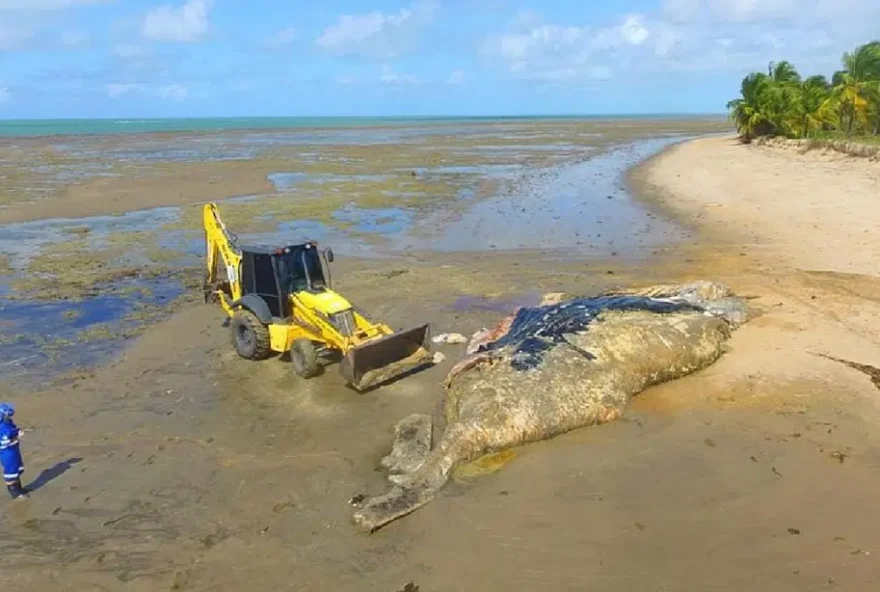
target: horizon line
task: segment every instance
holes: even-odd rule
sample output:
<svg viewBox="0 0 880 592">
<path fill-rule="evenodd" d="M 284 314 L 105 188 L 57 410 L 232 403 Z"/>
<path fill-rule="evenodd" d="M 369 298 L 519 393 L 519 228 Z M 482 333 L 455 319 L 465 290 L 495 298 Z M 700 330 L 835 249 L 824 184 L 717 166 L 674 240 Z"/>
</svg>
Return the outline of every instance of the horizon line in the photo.
<svg viewBox="0 0 880 592">
<path fill-rule="evenodd" d="M 501 114 L 432 115 L 257 115 L 191 116 L 187 115 L 164 117 L 151 116 L 147 117 L 131 116 L 109 117 L 68 117 L 0 118 L 0 125 L 6 123 L 29 122 L 92 121 L 170 121 L 193 120 L 264 119 L 335 119 L 339 120 L 364 119 L 525 119 L 548 118 L 592 118 L 603 117 L 614 118 L 637 117 L 674 117 L 696 117 L 727 116 L 726 112 L 621 112 L 617 113 L 567 113 Z"/>
</svg>

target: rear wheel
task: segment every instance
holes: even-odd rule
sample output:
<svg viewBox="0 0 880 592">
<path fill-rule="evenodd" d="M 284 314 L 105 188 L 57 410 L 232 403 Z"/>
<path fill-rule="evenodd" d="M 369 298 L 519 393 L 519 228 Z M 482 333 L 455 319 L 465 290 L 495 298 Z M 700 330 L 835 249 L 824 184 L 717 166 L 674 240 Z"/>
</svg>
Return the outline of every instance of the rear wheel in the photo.
<svg viewBox="0 0 880 592">
<path fill-rule="evenodd" d="M 269 331 L 267 327 L 263 325 L 255 315 L 249 311 L 243 309 L 235 312 L 230 323 L 232 334 L 233 345 L 237 353 L 244 358 L 254 360 L 263 359 L 271 353 Z"/>
<path fill-rule="evenodd" d="M 316 347 L 310 340 L 303 338 L 298 338 L 292 344 L 290 354 L 292 363 L 295 371 L 301 378 L 310 378 L 316 376 L 319 370 L 318 355 Z"/>
</svg>

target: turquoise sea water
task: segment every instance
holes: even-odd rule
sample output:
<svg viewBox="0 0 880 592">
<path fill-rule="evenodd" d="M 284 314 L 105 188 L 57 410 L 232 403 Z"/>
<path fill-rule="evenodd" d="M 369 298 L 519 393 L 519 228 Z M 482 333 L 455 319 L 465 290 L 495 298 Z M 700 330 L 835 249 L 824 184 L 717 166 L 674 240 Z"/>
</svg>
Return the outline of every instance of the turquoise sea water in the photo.
<svg viewBox="0 0 880 592">
<path fill-rule="evenodd" d="M 437 125 L 471 123 L 488 123 L 551 120 L 599 120 L 701 118 L 714 118 L 719 116 L 659 114 L 645 115 L 587 116 L 583 115 L 561 116 L 434 117 L 260 117 L 218 118 L 144 119 L 89 119 L 27 120 L 0 120 L 0 137 L 22 137 L 91 134 L 117 134 L 155 132 L 186 132 L 267 129 L 350 128 L 419 125 Z"/>
</svg>

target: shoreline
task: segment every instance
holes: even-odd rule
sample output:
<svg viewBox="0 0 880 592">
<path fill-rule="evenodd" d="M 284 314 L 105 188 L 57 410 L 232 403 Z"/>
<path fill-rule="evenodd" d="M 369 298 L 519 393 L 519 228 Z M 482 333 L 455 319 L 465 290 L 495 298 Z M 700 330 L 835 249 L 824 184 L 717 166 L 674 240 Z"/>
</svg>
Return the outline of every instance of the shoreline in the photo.
<svg viewBox="0 0 880 592">
<path fill-rule="evenodd" d="M 146 118 L 106 119 L 11 120 L 0 120 L 0 143 L 7 141 L 56 141 L 80 137 L 105 140 L 131 135 L 144 139 L 162 139 L 182 135 L 205 135 L 308 132 L 359 130 L 383 131 L 416 127 L 440 127 L 467 124 L 493 127 L 499 125 L 523 123 L 528 124 L 555 124 L 612 123 L 618 121 L 661 121 L 665 122 L 700 121 L 726 121 L 726 115 L 653 114 L 631 115 L 523 116 L 420 117 L 342 117 L 334 118 L 312 117 L 257 117 L 201 118 L 152 119 Z M 3 127 L 11 125 L 31 124 L 40 122 L 55 123 L 77 122 L 130 123 L 150 121 L 234 121 L 243 119 L 252 120 L 290 120 L 294 119 L 324 121 L 334 119 L 345 119 L 362 123 L 349 125 L 296 125 L 275 127 L 187 128 L 110 132 L 71 132 L 36 134 L 3 134 Z M 377 125 L 370 125 L 368 121 L 385 122 Z"/>
<path fill-rule="evenodd" d="M 877 278 L 819 275 L 787 267 L 757 268 L 761 252 L 743 255 L 711 240 L 715 221 L 682 215 L 707 226 L 697 242 L 668 249 L 648 261 L 605 274 L 605 268 L 582 261 L 560 263 L 552 254 L 462 253 L 385 264 L 339 259 L 340 291 L 378 318 L 400 327 L 430 320 L 433 332 L 471 332 L 499 321 L 525 291 L 597 292 L 607 288 L 696 279 L 722 280 L 750 299 L 757 316 L 735 333 L 726 356 L 705 371 L 644 391 L 620 421 L 576 431 L 515 450 L 514 459 L 495 473 L 451 483 L 431 504 L 371 536 L 360 536 L 351 525 L 351 496 L 385 491 L 386 479 L 376 464 L 387 452 L 394 423 L 412 413 L 431 413 L 444 397 L 438 383 L 464 352 L 464 345 L 433 345 L 447 357 L 441 364 L 368 395 L 356 396 L 342 387 L 335 367 L 309 381 L 298 380 L 279 360 L 252 362 L 235 357 L 217 307 L 192 304 L 154 325 L 114 362 L 88 376 L 16 397 L 22 424 L 34 428 L 23 445 L 30 478 L 56 466 L 55 477 L 5 516 L 10 584 L 51 589 L 61 577 L 70 589 L 229 589 L 245 585 L 282 590 L 294 571 L 300 587 L 341 591 L 400 590 L 406 581 L 425 590 L 541 588 L 549 584 L 574 589 L 599 585 L 610 592 L 659 586 L 738 592 L 746 581 L 775 589 L 821 588 L 832 578 L 843 590 L 871 590 L 878 572 L 872 558 L 880 540 L 867 516 L 877 513 L 878 392 L 863 372 L 810 354 L 813 350 L 867 363 L 880 357 L 880 302 Z M 687 142 L 650 161 L 687 176 L 691 159 L 675 160 Z M 668 206 L 686 210 L 699 200 L 682 193 L 678 207 L 669 196 Z"/>
<path fill-rule="evenodd" d="M 634 188 L 633 194 L 649 208 L 654 208 L 693 231 L 699 243 L 724 249 L 736 249 L 760 255 L 769 264 L 788 269 L 809 270 L 821 269 L 877 275 L 880 270 L 880 243 L 871 240 L 873 230 L 880 221 L 880 210 L 876 201 L 880 193 L 880 166 L 871 160 L 836 152 L 800 152 L 774 146 L 741 144 L 732 135 L 698 139 L 676 144 L 635 167 L 628 174 L 628 181 Z"/>
<path fill-rule="evenodd" d="M 708 225 L 699 222 L 699 218 L 694 211 L 686 210 L 673 204 L 674 198 L 667 188 L 658 186 L 649 179 L 652 171 L 665 159 L 686 144 L 703 139 L 702 137 L 683 140 L 665 148 L 629 168 L 624 175 L 624 182 L 631 196 L 641 207 L 681 226 L 695 237 L 694 245 L 719 239 L 713 229 L 711 238 Z M 721 137 L 735 137 L 729 134 Z"/>
</svg>

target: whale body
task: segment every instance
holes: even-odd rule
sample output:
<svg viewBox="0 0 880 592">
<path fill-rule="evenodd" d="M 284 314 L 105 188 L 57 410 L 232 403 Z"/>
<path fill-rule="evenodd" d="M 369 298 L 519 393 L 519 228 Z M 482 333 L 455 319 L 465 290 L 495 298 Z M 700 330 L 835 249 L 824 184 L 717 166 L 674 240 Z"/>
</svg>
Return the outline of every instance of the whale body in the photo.
<svg viewBox="0 0 880 592">
<path fill-rule="evenodd" d="M 722 356 L 731 332 L 747 320 L 747 303 L 722 284 L 705 281 L 609 292 L 593 297 L 571 297 L 555 294 L 540 306 L 520 308 L 492 329 L 477 334 L 468 348 L 468 354 L 450 371 L 443 385 L 445 393 L 444 410 L 446 428 L 434 447 L 431 415 L 417 414 L 405 418 L 397 425 L 392 450 L 380 463 L 389 471 L 391 490 L 360 505 L 353 516 L 356 526 L 369 533 L 429 503 L 457 466 L 489 454 L 556 436 L 571 430 L 615 420 L 623 414 L 631 398 L 652 385 L 679 378 L 711 365 Z"/>
</svg>

